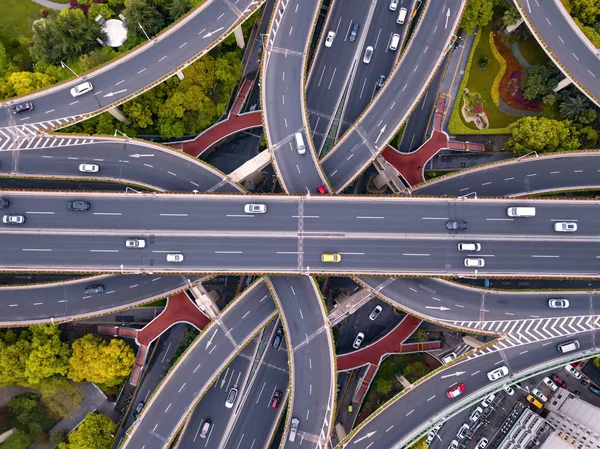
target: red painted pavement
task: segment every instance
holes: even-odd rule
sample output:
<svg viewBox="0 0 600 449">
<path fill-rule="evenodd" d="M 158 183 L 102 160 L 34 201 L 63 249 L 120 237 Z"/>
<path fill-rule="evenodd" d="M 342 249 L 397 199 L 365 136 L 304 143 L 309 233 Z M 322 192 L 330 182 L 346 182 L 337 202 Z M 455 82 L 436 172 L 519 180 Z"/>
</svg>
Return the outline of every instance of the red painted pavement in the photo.
<svg viewBox="0 0 600 449">
<path fill-rule="evenodd" d="M 404 319 L 389 333 L 381 339 L 370 345 L 356 351 L 350 353 L 337 356 L 337 370 L 349 370 L 369 363 L 374 365 L 378 365 L 381 359 L 385 354 L 401 352 L 401 345 L 418 327 L 422 322 L 420 319 L 410 315 L 406 315 Z"/>
<path fill-rule="evenodd" d="M 246 79 L 239 91 L 231 111 L 227 119 L 217 123 L 198 135 L 193 141 L 169 145 L 175 148 L 181 149 L 186 153 L 191 155 L 197 157 L 214 146 L 224 138 L 235 133 L 243 130 L 262 126 L 262 116 L 260 111 L 257 111 L 241 114 L 242 108 L 247 96 L 251 89 L 252 85 L 252 81 Z"/>
<path fill-rule="evenodd" d="M 447 134 L 442 131 L 442 125 L 445 109 L 446 97 L 442 95 L 438 101 L 434 123 L 434 130 L 432 135 L 423 145 L 413 152 L 409 153 L 401 153 L 389 145 L 382 152 L 383 157 L 398 170 L 398 171 L 411 186 L 425 181 L 424 174 L 424 168 L 426 163 L 439 151 L 447 148 L 459 150 L 484 151 L 484 145 L 474 143 L 450 141 Z"/>
</svg>

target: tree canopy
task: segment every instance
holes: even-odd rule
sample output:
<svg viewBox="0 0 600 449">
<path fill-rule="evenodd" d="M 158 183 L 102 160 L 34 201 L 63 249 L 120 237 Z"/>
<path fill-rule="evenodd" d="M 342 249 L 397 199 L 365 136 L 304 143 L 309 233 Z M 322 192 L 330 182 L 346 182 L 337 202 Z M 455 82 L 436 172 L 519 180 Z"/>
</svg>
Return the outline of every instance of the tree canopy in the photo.
<svg viewBox="0 0 600 449">
<path fill-rule="evenodd" d="M 133 351 L 123 340 L 117 339 L 112 339 L 109 344 L 104 340 L 91 334 L 88 334 L 83 337 L 76 340 L 72 345 L 73 353 L 69 362 L 69 377 L 76 382 L 89 381 L 109 386 L 116 385 L 120 383 L 128 376 L 135 361 L 135 356 Z"/>
<path fill-rule="evenodd" d="M 83 422 L 79 426 L 76 430 L 69 434 L 67 441 L 59 444 L 58 449 L 110 449 L 112 445 L 114 433 L 117 427 L 110 418 L 101 414 L 95 412 L 87 415 Z"/>
<path fill-rule="evenodd" d="M 531 117 L 524 117 L 509 125 L 508 128 L 511 134 L 510 138 L 505 147 L 519 156 L 535 151 L 538 152 L 552 152 L 576 150 L 581 146 L 577 133 L 571 126 L 571 122 L 567 121 L 559 121 L 545 118 Z"/>
<path fill-rule="evenodd" d="M 468 34 L 474 30 L 476 26 L 482 27 L 488 24 L 491 20 L 493 16 L 493 10 L 496 0 L 467 0 L 467 2 L 461 19 L 460 26 L 465 29 Z"/>
</svg>

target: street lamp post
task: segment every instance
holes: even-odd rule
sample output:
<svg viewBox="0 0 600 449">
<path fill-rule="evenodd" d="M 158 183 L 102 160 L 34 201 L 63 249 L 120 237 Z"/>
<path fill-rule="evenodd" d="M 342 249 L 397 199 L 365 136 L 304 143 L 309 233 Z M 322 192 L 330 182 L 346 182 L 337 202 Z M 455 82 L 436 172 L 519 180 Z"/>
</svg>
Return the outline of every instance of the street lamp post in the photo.
<svg viewBox="0 0 600 449">
<path fill-rule="evenodd" d="M 139 27 L 143 32 L 148 41 L 150 41 L 150 39 L 148 35 L 142 26 L 141 23 L 138 22 L 138 25 Z"/>
<path fill-rule="evenodd" d="M 79 75 L 66 64 L 65 63 L 61 61 L 60 63 L 61 63 L 62 68 L 66 68 L 67 69 L 75 75 L 75 77 L 79 77 Z"/>
</svg>

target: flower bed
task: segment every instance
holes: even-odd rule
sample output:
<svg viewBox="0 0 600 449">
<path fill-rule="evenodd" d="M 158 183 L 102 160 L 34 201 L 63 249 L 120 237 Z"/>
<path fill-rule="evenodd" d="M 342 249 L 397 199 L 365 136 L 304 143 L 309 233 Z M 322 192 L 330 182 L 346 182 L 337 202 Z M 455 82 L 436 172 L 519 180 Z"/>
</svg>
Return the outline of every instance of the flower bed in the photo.
<svg viewBox="0 0 600 449">
<path fill-rule="evenodd" d="M 513 108 L 528 111 L 539 111 L 541 110 L 538 102 L 525 100 L 521 95 L 521 81 L 523 68 L 514 57 L 510 49 L 503 42 L 498 35 L 494 35 L 494 46 L 506 62 L 507 68 L 500 83 L 499 90 L 500 96 L 505 103 Z"/>
</svg>

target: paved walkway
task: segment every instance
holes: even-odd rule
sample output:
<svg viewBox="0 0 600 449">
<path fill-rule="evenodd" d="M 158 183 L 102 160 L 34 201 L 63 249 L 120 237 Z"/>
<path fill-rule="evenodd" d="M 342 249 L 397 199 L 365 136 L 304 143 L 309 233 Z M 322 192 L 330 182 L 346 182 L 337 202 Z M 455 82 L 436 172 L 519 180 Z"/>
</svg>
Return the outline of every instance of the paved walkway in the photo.
<svg viewBox="0 0 600 449">
<path fill-rule="evenodd" d="M 262 116 L 260 111 L 255 111 L 247 113 L 242 113 L 242 108 L 251 89 L 253 84 L 251 80 L 246 79 L 239 90 L 238 95 L 226 119 L 215 124 L 197 136 L 193 141 L 169 144 L 171 147 L 182 150 L 186 153 L 191 155 L 197 157 L 216 145 L 222 140 L 227 137 L 241 131 L 262 126 Z"/>
<path fill-rule="evenodd" d="M 468 142 L 450 141 L 448 136 L 442 129 L 445 112 L 445 108 L 447 97 L 443 94 L 438 101 L 436 113 L 434 121 L 434 130 L 431 137 L 420 147 L 412 153 L 401 153 L 389 145 L 385 149 L 382 154 L 386 161 L 393 165 L 409 184 L 413 186 L 425 181 L 424 174 L 425 164 L 442 149 L 449 149 L 467 151 L 483 151 L 485 147 L 481 144 Z"/>
<path fill-rule="evenodd" d="M 71 414 L 55 425 L 49 432 L 51 435 L 57 432 L 63 431 L 67 434 L 73 431 L 85 418 L 88 414 L 96 411 L 115 419 L 114 404 L 110 403 L 102 391 L 97 386 L 89 382 L 84 384 L 74 385 L 84 398 Z M 49 440 L 46 444 L 40 444 L 34 443 L 29 449 L 50 449 L 57 446 Z"/>
<path fill-rule="evenodd" d="M 69 3 L 65 4 L 57 3 L 47 0 L 33 0 L 34 2 L 43 6 L 49 9 L 55 10 L 59 11 L 70 7 Z"/>
<path fill-rule="evenodd" d="M 176 323 L 188 323 L 201 330 L 209 324 L 210 320 L 188 297 L 183 291 L 167 299 L 167 304 L 164 310 L 153 320 L 140 330 L 125 327 L 111 326 L 98 326 L 98 333 L 127 338 L 135 338 L 136 342 L 140 346 L 136 357 L 136 361 L 130 379 L 130 384 L 135 385 L 138 383 L 147 357 L 150 344 L 159 336 Z"/>
</svg>

